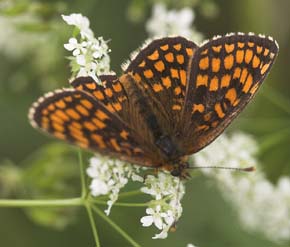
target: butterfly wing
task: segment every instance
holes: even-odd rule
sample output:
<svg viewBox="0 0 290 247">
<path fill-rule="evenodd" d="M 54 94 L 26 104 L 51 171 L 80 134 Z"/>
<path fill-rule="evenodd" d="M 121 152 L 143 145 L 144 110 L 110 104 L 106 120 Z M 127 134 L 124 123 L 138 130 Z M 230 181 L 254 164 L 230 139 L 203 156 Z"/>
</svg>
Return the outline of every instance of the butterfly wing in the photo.
<svg viewBox="0 0 290 247">
<path fill-rule="evenodd" d="M 243 109 L 255 94 L 267 75 L 278 53 L 278 45 L 271 37 L 237 34 L 233 34 L 227 36 L 214 38 L 202 46 L 196 52 L 192 64 L 182 120 L 179 125 L 182 130 L 180 140 L 180 144 L 186 155 L 196 152 L 210 143 L 222 132 Z"/>
<path fill-rule="evenodd" d="M 32 106 L 29 113 L 29 117 L 32 125 L 53 136 L 79 146 L 102 154 L 107 155 L 131 162 L 146 166 L 152 166 L 154 162 L 146 151 L 142 145 L 137 141 L 139 136 L 120 120 L 119 116 L 111 112 L 100 102 L 87 93 L 73 89 L 65 89 L 63 90 L 58 90 L 53 93 L 49 93 L 42 97 L 36 102 Z"/>
<path fill-rule="evenodd" d="M 172 138 L 178 130 L 177 125 L 180 120 L 183 105 L 184 105 L 185 94 L 189 76 L 188 70 L 191 66 L 191 62 L 197 47 L 193 42 L 181 37 L 173 37 L 158 39 L 153 41 L 138 53 L 133 59 L 126 69 L 124 75 L 119 78 L 132 102 L 130 115 L 135 115 L 140 121 L 133 123 L 134 128 L 140 133 L 144 132 L 148 139 L 149 145 L 165 159 L 171 159 L 179 155 L 178 148 L 174 145 L 175 141 Z M 145 122 L 145 127 L 139 128 L 140 123 Z M 133 112 L 137 107 L 138 111 Z"/>
</svg>

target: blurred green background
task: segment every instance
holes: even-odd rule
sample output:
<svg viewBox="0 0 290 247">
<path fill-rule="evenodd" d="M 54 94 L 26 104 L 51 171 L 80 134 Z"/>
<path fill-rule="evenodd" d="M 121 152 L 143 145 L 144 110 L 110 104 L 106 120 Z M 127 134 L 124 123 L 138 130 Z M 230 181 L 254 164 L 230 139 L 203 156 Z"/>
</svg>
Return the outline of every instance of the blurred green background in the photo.
<svg viewBox="0 0 290 247">
<path fill-rule="evenodd" d="M 111 69 L 120 74 L 120 64 L 128 58 L 130 53 L 142 44 L 148 36 L 145 30 L 145 24 L 151 13 L 151 8 L 155 1 L 136 0 L 66 1 L 9 1 L 0 1 L 0 117 L 0 169 L 0 186 L 1 198 L 61 198 L 79 195 L 78 162 L 76 149 L 47 137 L 32 129 L 27 119 L 27 112 L 32 102 L 43 93 L 56 88 L 67 86 L 70 70 L 68 66 L 67 53 L 63 47 L 72 32 L 63 22 L 59 14 L 81 13 L 89 18 L 93 30 L 96 36 L 103 36 L 105 40 L 110 39 L 111 57 Z M 215 35 L 239 31 L 260 33 L 273 36 L 280 44 L 280 53 L 265 83 L 254 100 L 231 126 L 230 130 L 242 130 L 255 136 L 260 146 L 259 159 L 269 179 L 274 183 L 282 175 L 290 175 L 290 72 L 289 68 L 290 48 L 290 24 L 289 20 L 290 0 L 246 0 L 242 1 L 230 0 L 210 0 L 202 1 L 192 0 L 172 1 L 164 1 L 169 8 L 193 7 L 196 15 L 194 23 L 197 30 L 209 38 Z M 187 192 L 183 200 L 184 211 L 176 232 L 169 235 L 166 240 L 151 240 L 155 229 L 142 227 L 139 220 L 144 214 L 144 208 L 113 208 L 111 217 L 140 243 L 144 246 L 185 246 L 189 242 L 201 247 L 221 247 L 225 246 L 246 247 L 290 246 L 290 243 L 274 243 L 255 233 L 250 233 L 242 229 L 232 208 L 226 203 L 213 184 L 206 177 L 198 177 L 187 183 Z M 35 210 L 29 211 L 0 208 L 0 246 L 71 246 L 93 246 L 93 239 L 90 226 L 84 209 L 60 209 L 56 211 Z M 102 246 L 129 246 L 127 242 L 99 217 L 96 218 Z M 31 14 L 36 18 L 27 22 L 17 21 L 18 17 L 27 13 Z M 15 35 L 11 30 L 11 26 L 19 28 L 24 35 Z M 130 200 L 141 201 L 145 198 L 139 197 Z"/>
</svg>

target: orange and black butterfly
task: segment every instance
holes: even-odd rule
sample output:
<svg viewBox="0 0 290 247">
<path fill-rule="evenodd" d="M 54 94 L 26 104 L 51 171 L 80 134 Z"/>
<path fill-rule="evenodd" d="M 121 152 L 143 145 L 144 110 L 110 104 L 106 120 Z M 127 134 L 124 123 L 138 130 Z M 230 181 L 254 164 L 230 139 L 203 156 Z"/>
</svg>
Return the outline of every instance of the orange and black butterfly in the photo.
<svg viewBox="0 0 290 247">
<path fill-rule="evenodd" d="M 140 51 L 124 69 L 124 73 L 119 77 L 112 75 L 100 75 L 101 84 L 96 83 L 91 77 L 80 77 L 70 83 L 73 88 L 58 90 L 49 93 L 40 98 L 30 109 L 29 116 L 32 125 L 56 137 L 86 149 L 143 166 L 166 169 L 174 176 L 182 176 L 183 171 L 188 167 L 186 160 L 187 155 L 193 154 L 206 146 L 218 137 L 247 104 L 255 94 L 267 75 L 278 53 L 278 45 L 272 38 L 260 35 L 238 33 L 215 37 L 200 46 L 182 37 L 171 37 L 154 40 L 146 47 Z"/>
</svg>

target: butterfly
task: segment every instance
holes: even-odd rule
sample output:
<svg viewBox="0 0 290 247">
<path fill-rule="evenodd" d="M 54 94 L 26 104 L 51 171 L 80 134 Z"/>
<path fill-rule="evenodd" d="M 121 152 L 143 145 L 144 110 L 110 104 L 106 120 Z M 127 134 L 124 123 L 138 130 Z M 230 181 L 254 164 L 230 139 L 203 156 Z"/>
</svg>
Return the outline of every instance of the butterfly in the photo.
<svg viewBox="0 0 290 247">
<path fill-rule="evenodd" d="M 167 37 L 155 40 L 139 51 L 123 69 L 123 74 L 119 77 L 110 74 L 99 76 L 100 84 L 90 77 L 78 77 L 70 83 L 72 88 L 62 89 L 47 93 L 32 105 L 29 112 L 29 118 L 32 126 L 52 135 L 57 138 L 95 152 L 143 166 L 164 169 L 170 172 L 174 176 L 182 176 L 188 167 L 187 157 L 205 147 L 218 137 L 254 96 L 267 75 L 278 53 L 278 44 L 272 37 L 260 35 L 237 33 L 233 33 L 223 36 L 217 36 L 199 46 L 183 37 Z"/>
</svg>

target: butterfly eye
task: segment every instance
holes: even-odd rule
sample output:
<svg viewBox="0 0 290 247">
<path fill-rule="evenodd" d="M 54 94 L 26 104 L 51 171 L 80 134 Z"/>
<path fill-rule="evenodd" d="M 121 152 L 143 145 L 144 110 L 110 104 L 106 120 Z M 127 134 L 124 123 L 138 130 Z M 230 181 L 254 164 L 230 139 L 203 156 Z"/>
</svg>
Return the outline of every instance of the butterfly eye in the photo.
<svg viewBox="0 0 290 247">
<path fill-rule="evenodd" d="M 173 170 L 169 173 L 173 176 L 176 177 L 180 177 L 181 173 L 180 169 L 177 168 Z"/>
</svg>

